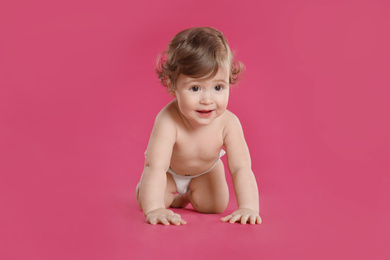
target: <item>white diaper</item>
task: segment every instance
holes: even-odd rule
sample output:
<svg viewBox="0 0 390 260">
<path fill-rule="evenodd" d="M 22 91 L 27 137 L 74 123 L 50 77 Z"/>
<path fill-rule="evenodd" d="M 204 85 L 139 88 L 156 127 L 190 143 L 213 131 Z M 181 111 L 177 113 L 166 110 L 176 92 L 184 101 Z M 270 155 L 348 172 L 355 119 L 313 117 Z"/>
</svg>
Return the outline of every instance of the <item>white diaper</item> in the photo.
<svg viewBox="0 0 390 260">
<path fill-rule="evenodd" d="M 168 171 L 172 176 L 176 184 L 177 191 L 179 194 L 183 194 L 187 192 L 188 190 L 189 185 L 192 179 L 198 177 L 207 173 L 211 171 L 216 165 L 218 161 L 226 152 L 222 149 L 221 150 L 219 156 L 216 161 L 214 165 L 208 170 L 198 175 L 193 176 L 189 176 L 179 175 L 174 172 L 170 167 L 168 170 Z"/>
</svg>

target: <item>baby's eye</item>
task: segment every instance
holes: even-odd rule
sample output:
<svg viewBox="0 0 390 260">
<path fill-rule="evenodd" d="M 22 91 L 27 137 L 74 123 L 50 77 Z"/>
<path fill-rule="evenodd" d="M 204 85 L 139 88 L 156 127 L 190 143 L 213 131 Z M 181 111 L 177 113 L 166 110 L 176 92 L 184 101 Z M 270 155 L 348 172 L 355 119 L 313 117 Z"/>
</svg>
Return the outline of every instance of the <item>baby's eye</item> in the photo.
<svg viewBox="0 0 390 260">
<path fill-rule="evenodd" d="M 218 85 L 216 86 L 215 87 L 216 92 L 217 91 L 221 91 L 223 89 L 222 86 Z"/>
<path fill-rule="evenodd" d="M 190 89 L 190 90 L 195 92 L 200 91 L 200 88 L 197 86 L 192 86 Z"/>
</svg>

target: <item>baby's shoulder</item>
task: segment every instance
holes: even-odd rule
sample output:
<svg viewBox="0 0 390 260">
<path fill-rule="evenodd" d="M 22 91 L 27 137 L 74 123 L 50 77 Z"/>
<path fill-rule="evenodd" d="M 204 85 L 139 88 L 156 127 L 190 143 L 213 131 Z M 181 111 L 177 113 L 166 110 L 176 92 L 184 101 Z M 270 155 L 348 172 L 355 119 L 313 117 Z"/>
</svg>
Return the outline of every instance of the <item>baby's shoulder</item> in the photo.
<svg viewBox="0 0 390 260">
<path fill-rule="evenodd" d="M 176 120 L 177 122 L 177 117 L 178 117 L 176 109 L 173 103 L 174 102 L 171 102 L 165 106 L 157 115 L 155 120 L 155 124 L 158 123 L 162 122 L 164 124 L 175 124 Z"/>
<path fill-rule="evenodd" d="M 228 125 L 240 123 L 239 119 L 235 114 L 228 110 L 226 110 L 224 114 L 223 119 L 222 119 L 224 124 L 228 126 Z"/>
<path fill-rule="evenodd" d="M 238 129 L 241 129 L 241 124 L 239 119 L 235 114 L 230 111 L 226 110 L 224 114 L 223 123 L 224 127 L 223 128 L 224 137 L 225 136 L 230 132 L 234 132 Z"/>
</svg>

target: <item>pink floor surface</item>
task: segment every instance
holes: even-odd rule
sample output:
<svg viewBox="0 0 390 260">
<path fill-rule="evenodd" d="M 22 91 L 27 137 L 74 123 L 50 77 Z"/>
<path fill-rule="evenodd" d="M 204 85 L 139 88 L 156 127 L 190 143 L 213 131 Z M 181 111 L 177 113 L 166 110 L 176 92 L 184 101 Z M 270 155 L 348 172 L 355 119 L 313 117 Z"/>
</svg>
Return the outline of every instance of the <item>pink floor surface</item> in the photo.
<svg viewBox="0 0 390 260">
<path fill-rule="evenodd" d="M 0 3 L 0 259 L 77 260 L 174 259 L 354 259 L 390 260 L 390 116 L 389 89 L 390 39 L 388 31 L 390 6 L 388 1 L 334 1 L 284 0 L 266 1 L 129 1 L 125 0 L 101 1 L 39 1 L 7 0 Z M 239 86 L 231 91 L 229 109 L 240 118 L 251 153 L 253 167 L 259 186 L 262 224 L 257 226 L 221 223 L 218 219 L 236 209 L 233 191 L 227 211 L 220 215 L 199 214 L 190 209 L 177 210 L 189 224 L 182 226 L 154 226 L 147 224 L 135 201 L 135 188 L 142 171 L 144 153 L 156 113 L 172 99 L 159 84 L 154 73 L 154 65 L 157 55 L 177 31 L 194 26 L 212 26 L 224 31 L 238 57 L 247 67 L 246 76 Z M 227 178 L 231 190 L 231 180 L 227 171 Z"/>
</svg>

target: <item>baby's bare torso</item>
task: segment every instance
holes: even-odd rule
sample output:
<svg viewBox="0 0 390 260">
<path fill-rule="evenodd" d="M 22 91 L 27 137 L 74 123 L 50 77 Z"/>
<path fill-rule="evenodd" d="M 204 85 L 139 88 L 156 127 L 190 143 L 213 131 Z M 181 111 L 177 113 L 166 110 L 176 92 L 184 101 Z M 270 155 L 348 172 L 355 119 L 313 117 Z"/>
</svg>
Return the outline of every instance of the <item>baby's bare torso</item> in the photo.
<svg viewBox="0 0 390 260">
<path fill-rule="evenodd" d="M 177 132 L 176 139 L 172 152 L 170 166 L 176 174 L 183 175 L 198 175 L 210 169 L 215 163 L 219 156 L 220 151 L 223 145 L 223 133 L 225 116 L 222 115 L 214 120 L 211 124 L 194 129 L 189 128 L 174 107 L 170 107 L 171 113 L 170 113 L 174 118 L 176 125 Z"/>
</svg>

